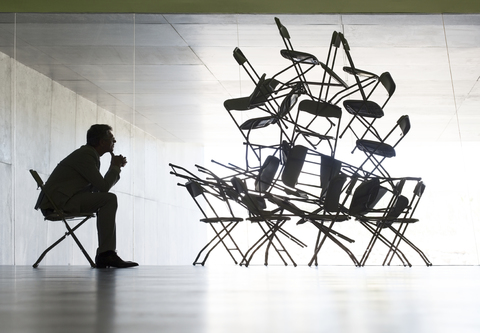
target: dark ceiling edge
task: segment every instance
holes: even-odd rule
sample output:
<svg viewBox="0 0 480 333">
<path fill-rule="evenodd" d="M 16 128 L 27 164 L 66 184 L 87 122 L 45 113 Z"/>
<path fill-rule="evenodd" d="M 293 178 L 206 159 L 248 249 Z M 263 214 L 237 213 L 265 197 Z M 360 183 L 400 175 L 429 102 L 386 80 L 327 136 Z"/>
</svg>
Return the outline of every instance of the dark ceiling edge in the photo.
<svg viewBox="0 0 480 333">
<path fill-rule="evenodd" d="M 416 13 L 427 14 L 456 13 L 454 14 L 480 13 L 480 0 L 342 0 L 298 0 L 294 1 L 288 0 L 158 0 L 79 0 L 75 1 L 55 0 L 2 0 L 0 4 L 0 12 L 21 13 L 124 13 L 189 14 L 324 14 L 378 14 L 383 13 L 412 14 Z"/>
</svg>

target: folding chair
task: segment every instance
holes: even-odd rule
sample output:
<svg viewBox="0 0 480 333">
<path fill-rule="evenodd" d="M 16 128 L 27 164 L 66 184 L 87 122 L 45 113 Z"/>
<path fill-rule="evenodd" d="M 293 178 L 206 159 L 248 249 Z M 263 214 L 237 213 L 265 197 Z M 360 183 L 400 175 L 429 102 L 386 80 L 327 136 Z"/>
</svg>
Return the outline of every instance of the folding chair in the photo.
<svg viewBox="0 0 480 333">
<path fill-rule="evenodd" d="M 288 152 L 281 178 L 287 188 L 281 188 L 277 183 L 276 187 L 283 190 L 284 194 L 272 194 L 267 198 L 290 215 L 299 219 L 298 224 L 310 222 L 319 229 L 313 257 L 310 266 L 316 256 L 326 238 L 330 239 L 349 255 L 353 262 L 358 266 L 358 261 L 348 248 L 341 243 L 339 239 L 352 243 L 354 240 L 332 229 L 334 223 L 348 220 L 349 216 L 340 210 L 339 200 L 343 184 L 347 178 L 343 174 L 338 178 L 326 176 L 327 171 L 337 175 L 340 171 L 341 163 L 326 155 L 318 155 L 321 159 L 321 164 L 306 158 L 310 153 L 306 147 L 298 145 L 291 148 Z M 312 166 L 319 171 L 305 169 L 306 165 Z M 323 222 L 331 222 L 329 226 L 325 226 Z M 321 234 L 326 236 L 320 241 Z M 323 176 L 319 173 L 323 171 Z M 297 204 L 301 205 L 301 209 Z"/>
<path fill-rule="evenodd" d="M 340 87 L 344 89 L 348 88 L 348 84 L 335 73 L 334 71 L 337 54 L 338 54 L 338 50 L 341 44 L 340 39 L 338 32 L 334 31 L 332 34 L 332 36 L 330 44 L 329 49 L 325 63 L 320 63 L 320 65 L 324 70 L 319 92 L 318 97 L 318 101 L 329 101 L 329 93 L 331 87 Z"/>
<path fill-rule="evenodd" d="M 386 169 L 380 164 L 387 158 L 396 157 L 395 147 L 400 143 L 411 128 L 408 115 L 404 115 L 397 120 L 396 124 L 385 137 L 377 141 L 362 139 L 356 140 L 356 148 L 365 153 L 367 157 L 365 161 L 358 167 L 361 168 L 369 161 L 373 164 L 373 168 L 370 172 L 372 175 L 377 169 L 383 178 L 391 178 Z M 400 137 L 391 144 L 386 143 L 387 139 L 396 131 L 400 131 Z"/>
<path fill-rule="evenodd" d="M 308 100 L 302 100 L 299 104 L 297 116 L 295 123 L 295 130 L 297 134 L 292 143 L 297 144 L 297 139 L 302 136 L 313 148 L 317 149 L 317 146 L 323 141 L 327 141 L 330 149 L 330 155 L 334 158 L 336 150 L 341 118 L 342 114 L 342 110 L 337 106 L 326 102 L 320 102 L 306 99 Z M 304 112 L 312 116 L 308 122 L 304 125 L 300 123 L 300 114 Z M 334 128 L 336 126 L 336 130 L 333 134 L 330 134 Z"/>
<path fill-rule="evenodd" d="M 261 78 L 261 77 L 247 58 L 240 48 L 236 47 L 233 52 L 233 56 L 236 61 L 244 70 L 255 85 L 257 85 Z M 290 84 L 283 84 L 275 78 L 287 70 L 281 70 L 280 72 L 272 76 L 269 80 L 276 81 L 274 82 L 280 83 L 279 88 L 279 92 L 283 89 L 285 85 L 287 86 Z"/>
<path fill-rule="evenodd" d="M 395 237 L 389 250 L 383 264 L 390 265 L 391 261 L 398 250 L 398 247 L 401 241 L 405 242 L 420 255 L 421 258 L 423 259 L 427 266 L 432 266 L 432 264 L 421 250 L 405 237 L 404 235 L 409 225 L 418 221 L 418 219 L 414 219 L 413 216 L 426 187 L 423 182 L 419 181 L 416 185 L 413 192 L 413 196 L 410 201 L 411 203 L 411 209 L 408 217 L 406 214 L 404 217 L 397 220 L 392 221 L 392 223 L 400 223 L 399 227 L 395 230 L 390 224 L 389 228 L 395 232 Z"/>
<path fill-rule="evenodd" d="M 316 66 L 320 65 L 320 62 L 317 57 L 309 53 L 298 51 L 294 49 L 290 39 L 290 35 L 286 27 L 282 25 L 279 19 L 275 16 L 275 21 L 283 41 L 286 48 L 280 51 L 281 55 L 286 59 L 291 61 L 293 65 L 291 65 L 284 70 L 285 71 L 290 68 L 294 68 L 296 75 L 290 80 L 286 83 L 294 82 L 298 80 L 304 84 L 307 92 L 310 96 L 313 96 L 308 85 L 312 82 L 308 82 L 305 75 Z"/>
<path fill-rule="evenodd" d="M 355 67 L 350 53 L 350 49 L 347 41 L 342 33 L 334 31 L 332 35 L 332 38 L 326 62 L 325 64 L 321 63 L 320 64 L 324 71 L 323 79 L 320 84 L 321 88 L 317 100 L 327 102 L 334 105 L 338 105 L 339 102 L 347 97 L 359 92 L 364 96 L 364 89 L 377 82 L 379 77 L 374 73 L 361 69 Z M 350 66 L 344 66 L 343 71 L 355 77 L 355 83 L 350 85 L 343 80 L 334 70 L 337 53 L 340 46 L 342 46 L 349 62 Z M 337 87 L 341 89 L 335 89 L 330 97 L 330 88 Z M 331 55 L 333 49 L 333 57 Z"/>
<path fill-rule="evenodd" d="M 236 265 L 244 256 L 242 252 L 231 234 L 234 228 L 245 219 L 240 217 L 236 217 L 230 204 L 230 199 L 232 192 L 227 190 L 224 183 L 218 182 L 216 179 L 213 181 L 204 180 L 194 175 L 187 170 L 177 165 L 169 164 L 173 171 L 170 173 L 177 176 L 189 180 L 184 184 L 179 183 L 176 185 L 185 187 L 204 217 L 199 221 L 209 224 L 214 232 L 214 236 L 199 252 L 194 260 L 193 265 L 199 264 L 203 266 L 211 253 L 219 244 L 222 244 Z M 202 167 L 196 166 L 204 172 L 209 170 Z M 222 212 L 226 215 L 220 215 L 218 211 L 223 208 Z M 240 257 L 238 260 L 233 253 L 238 253 Z M 200 256 L 205 253 L 202 260 Z"/>
<path fill-rule="evenodd" d="M 278 110 L 283 104 L 276 100 L 284 96 L 272 96 L 275 92 L 275 87 L 280 83 L 273 79 L 267 79 L 264 73 L 258 81 L 252 94 L 247 97 L 229 99 L 224 102 L 224 106 L 227 111 L 244 138 L 246 147 L 246 161 L 248 166 L 248 152 L 250 148 L 258 162 L 261 158 L 259 153 L 250 139 L 250 135 L 251 131 L 261 129 L 278 122 L 281 117 L 290 110 L 279 109 L 282 115 L 278 114 Z M 265 114 L 265 116 L 251 118 L 244 122 L 237 121 L 233 111 L 249 111 L 252 110 Z M 281 135 L 285 135 L 281 126 L 280 128 Z M 292 92 L 291 95 L 296 96 Z M 293 98 L 292 96 L 289 100 Z"/>
<path fill-rule="evenodd" d="M 265 251 L 264 266 L 268 265 L 269 250 L 272 247 L 286 266 L 288 265 L 282 254 L 283 253 L 288 257 L 294 266 L 297 265 L 278 236 L 283 236 L 290 240 L 300 247 L 307 247 L 305 244 L 282 228 L 286 222 L 290 220 L 290 216 L 284 214 L 283 209 L 276 207 L 271 210 L 267 210 L 266 198 L 271 196 L 267 194 L 257 193 L 248 189 L 245 181 L 237 177 L 233 177 L 231 181 L 233 185 L 237 190 L 246 209 L 248 210 L 249 216 L 247 220 L 258 225 L 262 232 L 261 236 L 248 250 L 245 254 L 242 264 L 248 267 L 256 252 L 266 244 Z M 264 179 L 262 183 L 267 183 Z"/>
<path fill-rule="evenodd" d="M 357 139 L 363 139 L 367 132 L 371 132 L 378 137 L 378 133 L 373 126 L 375 120 L 384 116 L 384 108 L 394 93 L 396 88 L 396 84 L 388 71 L 381 74 L 376 83 L 365 98 L 360 100 L 356 99 L 351 99 L 343 101 L 343 105 L 345 109 L 352 117 L 340 135 L 340 139 L 348 128 L 350 129 Z M 380 83 L 385 89 L 387 93 L 387 97 L 381 105 L 371 99 L 373 95 Z M 352 123 L 356 118 L 365 128 L 364 134 L 359 135 L 352 129 Z"/>
<path fill-rule="evenodd" d="M 97 266 L 88 254 L 74 232 L 87 221 L 96 215 L 92 213 L 88 213 L 70 214 L 59 209 L 48 194 L 44 190 L 44 185 L 43 181 L 39 175 L 34 169 L 30 169 L 30 173 L 36 182 L 37 186 L 41 190 L 41 194 L 34 208 L 38 211 L 41 201 L 46 197 L 53 209 L 51 210 L 41 210 L 45 220 L 54 222 L 57 221 L 62 221 L 68 231 L 65 234 L 44 251 L 33 265 L 36 269 L 47 253 L 60 243 L 68 236 L 72 236 L 72 237 L 90 264 L 93 269 Z M 73 228 L 68 224 L 72 222 L 77 223 Z"/>
<path fill-rule="evenodd" d="M 267 148 L 271 150 L 278 150 L 279 146 L 282 141 L 292 142 L 292 137 L 294 136 L 287 134 L 288 125 L 294 121 L 290 113 L 296 104 L 298 99 L 304 93 L 303 86 L 297 84 L 291 88 L 289 92 L 284 96 L 282 101 L 276 109 L 276 103 L 270 103 L 270 110 L 265 110 L 268 114 L 267 116 L 251 118 L 247 120 L 240 125 L 235 121 L 245 138 L 247 168 L 249 165 L 249 160 L 248 151 L 252 149 L 259 163 L 261 159 L 261 150 Z M 276 124 L 278 129 L 278 139 L 269 145 L 264 144 L 260 144 L 253 142 L 250 136 L 253 130 L 258 130 L 274 124 Z M 233 118 L 232 113 L 231 116 Z"/>
<path fill-rule="evenodd" d="M 229 99 L 224 102 L 224 106 L 228 112 L 234 110 L 238 111 L 251 110 L 251 109 L 264 106 L 267 102 L 273 98 L 272 95 L 275 91 L 276 86 L 281 82 L 274 79 L 267 79 L 264 73 L 259 79 L 255 86 L 254 90 L 250 96 L 232 99 Z"/>
<path fill-rule="evenodd" d="M 266 159 L 258 173 L 255 182 L 255 189 L 257 192 L 264 193 L 270 189 L 275 178 L 280 164 L 280 160 L 278 157 L 270 155 Z"/>
<path fill-rule="evenodd" d="M 243 53 L 240 48 L 236 47 L 233 52 L 233 56 L 234 58 L 237 62 L 245 71 L 252 81 L 256 84 L 257 84 L 260 78 L 260 77 L 257 73 L 254 68 Z"/>
<path fill-rule="evenodd" d="M 309 267 L 314 263 L 318 266 L 318 255 L 320 250 L 327 239 L 331 240 L 347 254 L 356 266 L 360 265 L 354 254 L 339 240 L 341 239 L 350 243 L 354 243 L 354 240 L 334 230 L 333 227 L 335 223 L 347 221 L 350 217 L 343 208 L 346 199 L 350 193 L 351 189 L 351 185 L 346 189 L 343 187 L 348 178 L 343 174 L 338 174 L 329 181 L 329 184 L 319 208 L 310 213 L 304 214 L 297 223 L 298 224 L 309 222 L 318 228 L 318 232 L 315 244 L 313 256 L 308 264 Z M 340 200 L 342 193 L 347 193 L 344 199 Z M 329 222 L 328 227 L 323 223 Z"/>
<path fill-rule="evenodd" d="M 318 153 L 317 152 L 302 145 L 296 145 L 287 150 L 283 171 L 281 177 L 282 183 L 288 187 L 284 191 L 288 194 L 305 199 L 309 199 L 318 202 L 321 198 L 323 187 L 321 174 L 322 160 L 326 155 Z"/>
<path fill-rule="evenodd" d="M 380 210 L 381 214 L 375 214 L 373 215 L 367 214 L 356 219 L 372 233 L 372 237 L 361 260 L 362 267 L 365 264 L 377 240 L 380 239 L 389 249 L 382 265 L 390 264 L 394 256 L 397 255 L 404 266 L 412 266 L 404 254 L 398 249 L 399 245 L 402 241 L 416 251 L 428 267 L 432 265 L 425 255 L 418 247 L 405 237 L 405 233 L 408 225 L 418 222 L 418 219 L 414 218 L 413 215 L 418 205 L 420 199 L 425 189 L 425 185 L 417 179 L 411 200 L 401 194 L 404 186 L 407 179 L 401 179 L 396 185 L 392 192 L 392 197 L 386 209 Z M 393 241 L 388 239 L 381 232 L 387 229 L 394 233 Z M 399 225 L 398 229 L 394 227 L 395 223 Z"/>
<path fill-rule="evenodd" d="M 379 178 L 365 179 L 361 179 L 356 175 L 349 177 L 341 173 L 337 173 L 330 181 L 324 198 L 323 205 L 319 210 L 323 210 L 323 215 L 319 218 L 308 221 L 319 227 L 319 223 L 314 220 L 321 220 L 322 226 L 324 221 L 330 221 L 330 226 L 323 230 L 319 228 L 314 254 L 309 264 L 310 267 L 314 261 L 317 266 L 317 256 L 329 233 L 333 233 L 336 236 L 350 243 L 355 241 L 343 235 L 332 232 L 333 223 L 346 221 L 352 217 L 357 217 L 362 216 L 371 211 L 376 204 L 383 196 L 385 192 L 381 188 Z M 345 246 L 333 237 L 329 237 L 347 253 L 356 266 L 362 266 L 362 261 L 357 260 L 354 254 Z M 347 208 L 347 200 L 352 194 L 352 198 Z M 347 178 L 351 178 L 350 179 L 344 187 Z M 323 231 L 324 237 L 320 240 Z M 381 241 L 386 243 L 382 236 Z M 341 200 L 341 195 L 345 195 Z M 336 169 L 332 169 L 336 172 Z"/>
</svg>

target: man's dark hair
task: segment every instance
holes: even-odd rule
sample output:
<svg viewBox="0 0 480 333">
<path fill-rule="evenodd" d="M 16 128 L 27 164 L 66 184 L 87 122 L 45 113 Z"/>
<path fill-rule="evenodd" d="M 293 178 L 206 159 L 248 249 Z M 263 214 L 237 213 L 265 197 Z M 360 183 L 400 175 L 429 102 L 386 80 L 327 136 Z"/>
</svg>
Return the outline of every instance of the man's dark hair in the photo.
<svg viewBox="0 0 480 333">
<path fill-rule="evenodd" d="M 102 124 L 96 124 L 91 126 L 89 130 L 87 132 L 87 145 L 89 145 L 93 147 L 97 147 L 99 144 L 101 139 L 103 139 L 107 137 L 108 132 L 112 130 L 112 127 L 108 125 Z"/>
</svg>

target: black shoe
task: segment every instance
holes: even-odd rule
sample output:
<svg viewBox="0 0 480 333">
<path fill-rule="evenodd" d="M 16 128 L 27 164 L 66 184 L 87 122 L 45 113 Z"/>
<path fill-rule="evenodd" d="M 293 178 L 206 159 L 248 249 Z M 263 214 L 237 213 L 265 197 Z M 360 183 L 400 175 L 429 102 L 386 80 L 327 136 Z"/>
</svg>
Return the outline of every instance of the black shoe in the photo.
<svg viewBox="0 0 480 333">
<path fill-rule="evenodd" d="M 130 261 L 124 261 L 117 255 L 115 251 L 107 251 L 97 255 L 95 259 L 96 267 L 97 268 L 106 268 L 108 267 L 125 268 L 138 266 L 138 263 Z"/>
</svg>

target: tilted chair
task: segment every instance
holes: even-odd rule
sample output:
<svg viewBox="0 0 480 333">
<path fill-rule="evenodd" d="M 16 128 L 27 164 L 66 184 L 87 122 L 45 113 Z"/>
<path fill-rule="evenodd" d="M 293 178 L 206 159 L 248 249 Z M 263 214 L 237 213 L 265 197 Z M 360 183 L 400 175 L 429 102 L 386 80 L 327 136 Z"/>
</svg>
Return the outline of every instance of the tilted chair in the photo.
<svg viewBox="0 0 480 333">
<path fill-rule="evenodd" d="M 299 104 L 297 118 L 295 124 L 295 129 L 296 135 L 294 140 L 294 144 L 298 144 L 298 138 L 302 137 L 310 144 L 312 148 L 317 149 L 317 147 L 322 141 L 326 141 L 328 143 L 330 150 L 330 154 L 333 158 L 335 155 L 339 133 L 342 111 L 338 106 L 325 102 L 310 100 L 306 99 L 301 101 Z M 306 113 L 309 115 L 308 122 L 301 123 L 301 113 Z"/>
<path fill-rule="evenodd" d="M 276 16 L 275 21 L 282 39 L 286 48 L 281 50 L 280 53 L 285 59 L 289 60 L 293 63 L 283 71 L 285 71 L 290 68 L 294 68 L 296 75 L 291 79 L 287 83 L 299 81 L 304 83 L 308 95 L 312 96 L 309 86 L 310 82 L 309 83 L 305 75 L 316 66 L 320 65 L 320 61 L 312 54 L 299 51 L 294 49 L 290 39 L 290 35 L 287 29 L 280 21 Z"/>
<path fill-rule="evenodd" d="M 202 179 L 194 175 L 187 170 L 174 164 L 169 164 L 172 169 L 171 174 L 188 180 L 185 184 L 179 183 L 176 185 L 185 187 L 199 209 L 203 216 L 199 221 L 210 225 L 214 233 L 213 237 L 199 252 L 194 260 L 193 265 L 199 264 L 204 266 L 206 261 L 212 252 L 218 245 L 222 244 L 236 265 L 243 259 L 244 255 L 234 239 L 232 235 L 232 231 L 239 223 L 243 221 L 243 218 L 235 216 L 232 208 L 230 202 L 232 191 L 224 186 L 227 185 L 218 179 L 208 180 Z M 198 166 L 200 172 L 207 172 L 211 174 L 208 169 Z M 220 215 L 219 210 L 223 206 L 222 215 Z M 238 259 L 234 254 L 238 252 Z M 202 259 L 200 257 L 204 254 Z"/>
<path fill-rule="evenodd" d="M 395 254 L 405 266 L 412 266 L 405 255 L 398 249 L 401 242 L 409 246 L 418 253 L 427 266 L 431 266 L 431 263 L 423 252 L 405 236 L 406 229 L 411 224 L 420 221 L 413 216 L 426 186 L 419 179 L 411 178 L 405 178 L 400 180 L 390 192 L 392 193 L 389 203 L 385 209 L 381 209 L 357 218 L 358 221 L 372 233 L 372 237 L 361 260 L 362 267 L 365 264 L 377 240 L 381 240 L 389 249 L 382 265 L 390 264 Z M 410 200 L 401 193 L 407 180 L 412 180 L 416 182 L 413 192 L 413 196 Z M 394 237 L 389 239 L 381 232 L 384 230 L 390 230 Z"/>
<path fill-rule="evenodd" d="M 269 250 L 272 247 L 285 265 L 288 265 L 282 254 L 283 253 L 288 257 L 294 266 L 297 265 L 282 242 L 279 236 L 285 237 L 300 247 L 305 247 L 306 245 L 288 232 L 283 229 L 284 224 L 292 218 L 289 215 L 284 213 L 283 209 L 277 206 L 272 209 L 267 209 L 267 201 L 271 196 L 269 192 L 257 192 L 248 188 L 246 181 L 234 176 L 231 181 L 239 194 L 242 202 L 249 213 L 247 220 L 258 225 L 262 232 L 260 237 L 249 249 L 245 254 L 243 264 L 248 267 L 256 252 L 266 244 L 265 251 L 265 257 L 264 264 L 268 265 Z M 262 187 L 266 190 L 266 185 L 271 176 L 268 172 L 260 174 L 261 179 L 258 184 L 263 184 Z"/>
<path fill-rule="evenodd" d="M 68 236 L 72 236 L 72 237 L 90 264 L 92 268 L 97 267 L 77 237 L 74 232 L 92 217 L 95 217 L 95 214 L 91 213 L 70 214 L 59 209 L 51 198 L 44 190 L 44 185 L 43 181 L 39 175 L 35 170 L 31 169 L 30 172 L 36 182 L 37 186 L 41 190 L 41 194 L 34 208 L 38 211 L 41 200 L 46 197 L 53 209 L 49 210 L 42 210 L 42 213 L 46 221 L 62 221 L 68 231 L 65 234 L 44 251 L 33 265 L 36 269 L 47 253 L 60 243 Z M 69 226 L 72 222 L 77 224 L 73 227 Z"/>
<path fill-rule="evenodd" d="M 260 154 L 250 141 L 250 134 L 252 130 L 257 130 L 278 122 L 280 117 L 278 116 L 277 112 L 281 104 L 277 99 L 282 98 L 278 96 L 274 97 L 275 90 L 279 82 L 273 79 L 267 79 L 264 73 L 259 79 L 255 86 L 254 90 L 250 96 L 230 99 L 224 101 L 224 106 L 227 111 L 244 138 L 247 149 L 246 159 L 248 164 L 248 150 L 251 149 L 256 159 L 260 160 Z M 265 114 L 260 117 L 252 117 L 246 121 L 241 122 L 236 114 L 239 111 L 243 112 L 248 111 L 255 111 L 256 113 Z"/>
<path fill-rule="evenodd" d="M 388 227 L 395 233 L 395 237 L 390 248 L 384 261 L 384 264 L 390 265 L 392 259 L 398 250 L 398 247 L 401 241 L 403 241 L 419 254 L 422 259 L 423 259 L 427 266 L 431 266 L 432 264 L 426 256 L 421 250 L 405 237 L 405 233 L 409 225 L 418 221 L 419 220 L 413 217 L 418 205 L 421 198 L 426 188 L 425 184 L 420 180 L 416 185 L 414 189 L 412 198 L 410 200 L 409 212 L 403 216 L 389 224 Z M 393 229 L 393 223 L 399 223 L 398 229 Z"/>
<path fill-rule="evenodd" d="M 396 85 L 392 77 L 389 72 L 384 72 L 379 77 L 376 83 L 365 98 L 366 99 L 350 99 L 342 101 L 345 109 L 352 117 L 342 132 L 341 138 L 348 128 L 351 130 L 357 139 L 363 139 L 368 131 L 378 137 L 378 133 L 373 126 L 376 120 L 384 116 L 384 108 L 391 98 L 395 91 Z M 384 87 L 387 93 L 387 98 L 380 104 L 376 101 L 372 100 L 372 96 L 380 84 Z M 358 134 L 353 130 L 352 125 L 353 121 L 357 119 L 365 128 L 364 133 Z"/>
<path fill-rule="evenodd" d="M 380 180 L 377 176 L 372 178 L 367 178 L 357 179 L 359 184 L 355 190 L 347 213 L 353 218 L 361 222 L 363 226 L 367 228 L 367 230 L 373 234 L 372 239 L 377 239 L 387 246 L 391 244 L 389 240 L 380 234 L 375 235 L 375 229 L 368 224 L 364 222 L 366 216 L 371 216 L 371 214 L 384 214 L 385 209 L 377 209 L 376 206 L 380 200 L 384 197 L 388 190 L 386 187 L 382 186 L 383 183 L 391 184 L 384 179 Z M 363 257 L 359 260 L 359 266 L 364 266 L 366 258 L 365 253 L 367 253 L 372 241 L 368 245 Z M 408 261 L 402 252 L 398 251 L 396 254 L 403 263 L 408 262 Z"/>
<path fill-rule="evenodd" d="M 377 169 L 383 178 L 391 178 L 385 167 L 382 166 L 382 162 L 387 158 L 391 158 L 396 156 L 395 147 L 400 143 L 411 128 L 410 121 L 408 115 L 404 115 L 399 118 L 394 126 L 387 135 L 379 140 L 372 140 L 360 139 L 356 141 L 356 148 L 365 153 L 367 158 L 358 168 L 363 168 L 365 164 L 370 161 L 373 165 L 373 169 L 369 171 L 373 174 Z M 390 142 L 389 138 L 393 133 L 400 131 L 400 134 L 399 138 L 391 143 L 387 143 L 387 139 Z"/>
<path fill-rule="evenodd" d="M 245 71 L 250 78 L 254 83 L 255 84 L 257 84 L 260 78 L 260 77 L 253 66 L 251 64 L 240 48 L 236 47 L 233 52 L 233 56 L 234 58 L 237 62 Z"/>
<path fill-rule="evenodd" d="M 343 186 L 347 177 L 343 174 L 338 177 L 341 167 L 341 163 L 326 155 L 311 154 L 306 147 L 298 145 L 291 148 L 287 156 L 281 179 L 286 186 L 283 190 L 284 194 L 272 195 L 269 199 L 293 217 L 298 219 L 297 225 L 309 222 L 318 228 L 318 235 L 312 259 L 309 265 L 315 260 L 320 249 L 327 238 L 333 242 L 349 255 L 353 262 L 358 266 L 358 262 L 353 254 L 341 241 L 354 242 L 354 240 L 338 232 L 333 229 L 334 223 L 348 220 L 349 216 L 340 208 L 345 202 L 340 203 L 340 196 L 343 192 Z M 320 157 L 320 163 L 311 159 Z M 313 166 L 313 170 L 308 170 L 307 166 Z M 328 226 L 323 223 L 331 222 Z"/>
<path fill-rule="evenodd" d="M 308 221 L 318 228 L 318 233 L 315 244 L 313 256 L 308 264 L 310 266 L 314 263 L 318 266 L 318 255 L 320 250 L 327 239 L 331 240 L 347 254 L 356 266 L 359 266 L 359 262 L 351 251 L 340 241 L 342 240 L 353 244 L 354 240 L 334 230 L 333 227 L 336 223 L 346 221 L 350 218 L 343 206 L 346 200 L 349 195 L 351 186 L 343 187 L 348 178 L 342 174 L 337 174 L 330 181 L 324 196 L 317 209 L 310 213 L 302 215 L 297 224 L 302 224 Z M 329 223 L 328 227 L 324 223 Z"/>
<path fill-rule="evenodd" d="M 301 85 L 294 85 L 284 97 L 278 108 L 274 110 L 276 103 L 270 103 L 272 110 L 265 110 L 268 114 L 266 116 L 251 118 L 243 122 L 239 127 L 246 140 L 246 156 L 247 168 L 250 164 L 249 159 L 249 150 L 253 151 L 254 155 L 260 163 L 262 154 L 261 150 L 269 149 L 270 151 L 278 150 L 280 142 L 285 141 L 292 142 L 293 136 L 286 132 L 290 124 L 294 122 L 293 118 L 290 114 L 300 96 L 303 92 L 303 89 Z M 255 143 L 250 136 L 252 132 L 275 124 L 278 132 L 278 139 L 269 145 Z"/>
<path fill-rule="evenodd" d="M 365 89 L 370 86 L 378 82 L 379 77 L 374 73 L 355 67 L 352 57 L 350 53 L 350 48 L 347 41 L 342 33 L 338 32 L 333 32 L 330 49 L 334 49 L 333 61 L 329 61 L 331 50 L 329 53 L 326 64 L 320 63 L 321 66 L 324 70 L 324 77 L 322 82 L 319 96 L 319 100 L 327 102 L 331 104 L 337 105 L 346 98 L 356 93 L 360 93 L 363 97 L 366 94 Z M 342 79 L 334 70 L 336 54 L 341 44 L 348 60 L 349 66 L 344 66 L 343 71 L 350 75 L 352 75 L 355 79 L 353 84 L 349 84 Z M 341 88 L 330 92 L 330 88 L 335 87 Z"/>
</svg>

